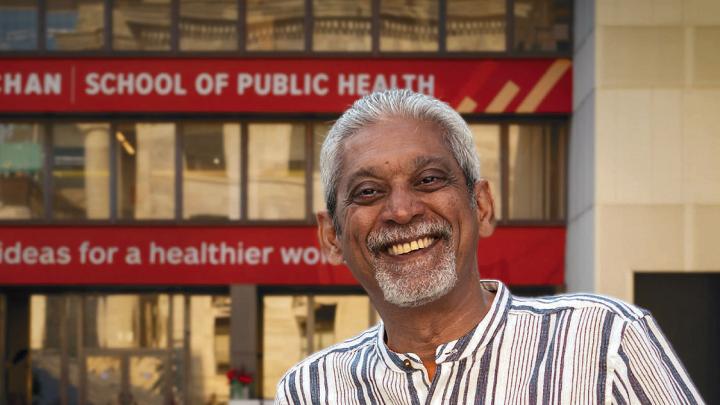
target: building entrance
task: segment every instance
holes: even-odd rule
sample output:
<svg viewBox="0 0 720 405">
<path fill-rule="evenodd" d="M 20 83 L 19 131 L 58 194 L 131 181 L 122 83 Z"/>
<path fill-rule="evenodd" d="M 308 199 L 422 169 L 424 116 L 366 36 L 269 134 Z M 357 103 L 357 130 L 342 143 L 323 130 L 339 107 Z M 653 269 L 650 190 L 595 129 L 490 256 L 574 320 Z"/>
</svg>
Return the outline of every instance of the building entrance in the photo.
<svg viewBox="0 0 720 405">
<path fill-rule="evenodd" d="M 31 294 L 29 301 L 29 315 L 30 325 L 29 348 L 23 353 L 21 349 L 17 356 L 28 356 L 32 378 L 32 404 L 114 404 L 122 405 L 211 403 L 227 399 L 227 384 L 225 376 L 230 360 L 229 339 L 230 295 L 203 295 L 184 293 L 118 293 L 102 294 L 92 293 Z"/>
</svg>

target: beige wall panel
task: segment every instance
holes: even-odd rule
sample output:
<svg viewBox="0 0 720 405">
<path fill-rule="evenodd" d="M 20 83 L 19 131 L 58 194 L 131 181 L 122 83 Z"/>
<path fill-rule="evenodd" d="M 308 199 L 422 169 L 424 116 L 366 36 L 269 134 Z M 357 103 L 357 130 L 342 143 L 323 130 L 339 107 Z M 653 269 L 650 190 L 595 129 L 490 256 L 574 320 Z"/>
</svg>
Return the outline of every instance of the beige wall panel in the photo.
<svg viewBox="0 0 720 405">
<path fill-rule="evenodd" d="M 597 148 L 597 176 L 598 180 L 597 199 L 598 203 L 647 203 L 650 199 L 650 192 L 647 186 L 651 177 L 651 152 L 648 146 L 652 138 L 650 119 L 651 115 L 652 90 L 622 90 L 608 91 L 598 90 L 598 94 L 602 94 L 597 113 L 598 131 L 596 136 Z M 600 130 L 600 125 L 605 125 L 608 121 L 613 128 Z"/>
<path fill-rule="evenodd" d="M 683 8 L 683 0 L 597 0 L 597 7 L 598 23 L 601 25 L 682 25 L 684 13 Z"/>
<path fill-rule="evenodd" d="M 597 173 L 595 181 L 596 187 L 595 195 L 597 203 L 612 203 L 617 201 L 617 192 L 615 184 L 617 176 L 614 168 L 615 152 L 618 147 L 620 140 L 618 124 L 618 109 L 616 104 L 618 96 L 618 90 L 608 90 L 598 89 L 596 92 L 596 135 L 595 139 L 596 147 L 596 169 Z"/>
<path fill-rule="evenodd" d="M 640 87 L 676 87 L 684 85 L 684 66 L 685 30 L 680 27 L 606 27 L 599 29 L 598 78 L 598 86 L 635 88 Z"/>
<path fill-rule="evenodd" d="M 708 27 L 695 27 L 693 38 L 693 59 L 692 63 L 693 69 L 693 84 L 699 86 L 709 86 L 720 87 L 720 25 Z"/>
<path fill-rule="evenodd" d="M 681 90 L 654 90 L 652 94 L 651 109 L 651 124 L 652 138 L 649 147 L 651 154 L 651 165 L 650 182 L 646 187 L 650 188 L 650 202 L 660 204 L 681 204 L 684 200 L 684 187 L 683 174 L 684 158 L 682 152 L 684 145 L 683 123 L 682 118 L 684 96 Z"/>
<path fill-rule="evenodd" d="M 684 119 L 685 146 L 684 150 L 685 168 L 684 172 L 686 201 L 693 203 L 706 204 L 715 204 L 720 203 L 720 154 L 720 137 L 717 132 L 720 127 L 720 89 L 715 90 L 691 90 L 685 92 Z"/>
<path fill-rule="evenodd" d="M 684 223 L 684 208 L 680 205 L 603 205 L 598 207 L 597 228 L 597 282 L 595 292 L 615 296 L 632 302 L 632 279 L 634 271 L 675 271 L 682 270 L 684 266 L 684 248 L 685 244 Z"/>
<path fill-rule="evenodd" d="M 716 205 L 699 205 L 694 207 L 693 230 L 693 241 L 692 252 L 693 266 L 692 270 L 720 272 L 720 231 L 720 204 Z"/>
<path fill-rule="evenodd" d="M 716 0 L 685 0 L 685 10 L 684 12 L 686 25 L 707 25 L 720 24 L 720 1 Z"/>
<path fill-rule="evenodd" d="M 660 204 L 669 203 L 678 204 L 683 202 L 683 126 L 682 122 L 683 94 L 681 90 L 597 90 L 597 167 L 597 198 L 599 203 L 628 204 Z"/>
</svg>

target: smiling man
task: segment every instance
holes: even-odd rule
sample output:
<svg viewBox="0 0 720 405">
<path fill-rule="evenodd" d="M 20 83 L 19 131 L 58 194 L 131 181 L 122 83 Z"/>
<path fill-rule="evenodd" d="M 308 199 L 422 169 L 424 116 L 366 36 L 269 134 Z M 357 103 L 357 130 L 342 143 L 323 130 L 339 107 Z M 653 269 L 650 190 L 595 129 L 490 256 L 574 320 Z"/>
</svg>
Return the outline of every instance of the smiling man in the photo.
<svg viewBox="0 0 720 405">
<path fill-rule="evenodd" d="M 371 94 L 358 101 L 337 120 L 323 144 L 320 161 L 327 211 L 318 214 L 320 244 L 333 264 L 345 262 L 368 294 L 384 322 L 351 339 L 310 356 L 287 372 L 278 385 L 276 404 L 559 403 L 571 404 L 606 403 L 702 403 L 701 398 L 652 317 L 647 312 L 617 300 L 594 295 L 572 295 L 535 299 L 513 297 L 501 282 L 480 279 L 477 265 L 478 239 L 493 234 L 493 199 L 487 182 L 480 177 L 480 167 L 470 130 L 459 114 L 437 99 L 405 90 L 393 90 Z"/>
</svg>

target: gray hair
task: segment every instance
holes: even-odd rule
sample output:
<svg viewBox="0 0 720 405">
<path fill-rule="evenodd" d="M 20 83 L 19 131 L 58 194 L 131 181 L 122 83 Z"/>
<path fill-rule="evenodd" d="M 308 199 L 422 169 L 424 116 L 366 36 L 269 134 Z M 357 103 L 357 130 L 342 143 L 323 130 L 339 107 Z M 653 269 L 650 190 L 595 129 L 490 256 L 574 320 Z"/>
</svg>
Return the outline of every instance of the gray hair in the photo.
<svg viewBox="0 0 720 405">
<path fill-rule="evenodd" d="M 358 100 L 334 123 L 322 145 L 320 156 L 320 171 L 327 210 L 339 230 L 335 217 L 337 205 L 337 189 L 342 168 L 342 149 L 344 141 L 363 129 L 389 117 L 401 117 L 432 122 L 441 128 L 446 143 L 464 174 L 468 189 L 472 197 L 475 183 L 480 179 L 480 164 L 471 131 L 462 117 L 447 104 L 433 97 L 407 90 L 392 89 L 369 94 Z"/>
</svg>

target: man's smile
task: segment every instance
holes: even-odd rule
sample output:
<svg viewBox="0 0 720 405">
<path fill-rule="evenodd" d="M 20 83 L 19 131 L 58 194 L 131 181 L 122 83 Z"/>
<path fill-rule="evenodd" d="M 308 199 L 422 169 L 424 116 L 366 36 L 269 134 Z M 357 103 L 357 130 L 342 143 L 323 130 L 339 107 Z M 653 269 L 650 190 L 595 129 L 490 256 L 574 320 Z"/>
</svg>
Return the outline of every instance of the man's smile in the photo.
<svg viewBox="0 0 720 405">
<path fill-rule="evenodd" d="M 436 240 L 434 237 L 426 237 L 415 240 L 410 241 L 412 242 L 399 243 L 391 245 L 386 252 L 392 256 L 404 255 L 415 251 L 424 249 L 431 246 Z"/>
</svg>

